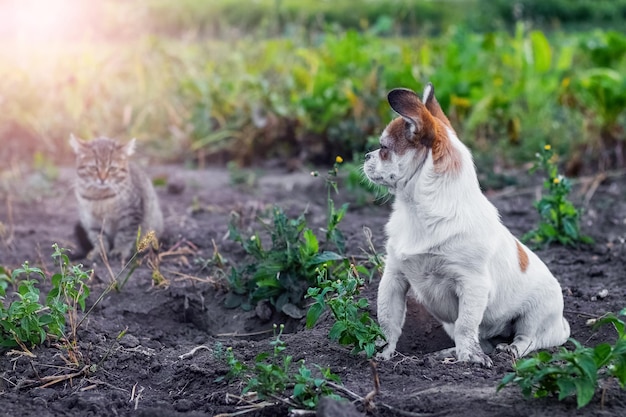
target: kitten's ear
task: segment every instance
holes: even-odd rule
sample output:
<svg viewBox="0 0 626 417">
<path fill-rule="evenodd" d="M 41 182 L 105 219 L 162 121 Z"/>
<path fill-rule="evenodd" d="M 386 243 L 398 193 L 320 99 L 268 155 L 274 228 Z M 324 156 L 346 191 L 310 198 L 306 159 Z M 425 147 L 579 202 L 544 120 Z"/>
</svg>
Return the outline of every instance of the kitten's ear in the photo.
<svg viewBox="0 0 626 417">
<path fill-rule="evenodd" d="M 75 137 L 72 132 L 70 135 L 69 143 L 72 148 L 76 154 L 78 154 L 83 146 L 86 144 L 81 140 Z"/>
<path fill-rule="evenodd" d="M 127 156 L 130 156 L 134 154 L 135 153 L 136 145 L 136 140 L 134 137 L 128 144 L 124 145 L 123 149 Z"/>
</svg>

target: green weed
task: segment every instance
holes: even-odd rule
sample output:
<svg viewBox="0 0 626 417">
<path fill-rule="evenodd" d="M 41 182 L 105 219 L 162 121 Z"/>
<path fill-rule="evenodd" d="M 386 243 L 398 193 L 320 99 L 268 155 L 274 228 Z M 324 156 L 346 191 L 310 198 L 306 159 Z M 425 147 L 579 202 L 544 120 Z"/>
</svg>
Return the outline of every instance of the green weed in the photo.
<svg viewBox="0 0 626 417">
<path fill-rule="evenodd" d="M 346 260 L 340 271 L 334 271 L 333 278 L 329 277 L 328 269 L 322 267 L 318 271 L 317 285 L 308 289 L 307 297 L 313 299 L 314 303 L 310 306 L 306 318 L 306 327 L 312 328 L 326 309 L 331 310 L 335 323 L 331 328 L 328 337 L 332 340 L 337 341 L 343 345 L 353 346 L 352 354 L 364 351 L 368 358 L 372 357 L 376 348 L 375 342 L 379 339 L 385 339 L 379 326 L 369 315 L 367 311 L 369 305 L 366 298 L 358 298 L 360 294 L 360 288 L 365 283 L 359 274 L 368 274 L 367 269 L 362 266 L 348 265 Z"/>
<path fill-rule="evenodd" d="M 593 243 L 593 239 L 580 233 L 580 212 L 567 197 L 572 188 L 569 179 L 559 174 L 557 165 L 554 159 L 554 154 L 550 145 L 546 145 L 536 156 L 536 160 L 530 171 L 532 173 L 540 169 L 548 175 L 542 186 L 549 192 L 534 204 L 540 216 L 540 222 L 538 228 L 531 231 L 523 236 L 523 240 L 537 247 L 548 245 L 555 242 L 565 245 L 575 246 L 581 243 Z"/>
<path fill-rule="evenodd" d="M 220 355 L 230 369 L 226 376 L 218 378 L 218 380 L 239 380 L 246 384 L 243 390 L 243 394 L 254 392 L 262 399 L 283 397 L 286 391 L 291 391 L 292 395 L 283 401 L 292 406 L 310 409 L 315 409 L 320 398 L 326 396 L 340 398 L 328 383 L 341 384 L 339 377 L 326 368 L 315 365 L 315 371 L 305 365 L 304 359 L 294 364 L 292 356 L 285 353 L 287 346 L 281 337 L 284 329 L 283 324 L 279 327 L 274 325 L 275 337 L 270 343 L 273 348 L 271 352 L 262 352 L 255 357 L 253 365 L 249 366 L 237 359 L 234 355 L 230 347 Z M 293 369 L 295 365 L 299 365 L 296 371 Z"/>
<path fill-rule="evenodd" d="M 498 390 L 511 383 L 517 384 L 521 389 L 523 394 L 527 397 L 541 398 L 558 394 L 558 399 L 562 400 L 572 395 L 576 396 L 578 408 L 582 408 L 590 402 L 602 379 L 616 378 L 622 389 L 626 387 L 626 323 L 620 318 L 611 313 L 597 320 L 595 327 L 610 324 L 617 330 L 618 338 L 614 345 L 607 343 L 602 343 L 592 348 L 584 346 L 574 339 L 569 339 L 576 349 L 570 350 L 563 348 L 554 354 L 544 351 L 538 353 L 531 358 L 517 360 L 514 366 L 514 372 L 506 375 L 498 386 Z M 626 316 L 626 308 L 620 311 L 619 316 Z"/>
<path fill-rule="evenodd" d="M 308 288 L 316 283 L 317 269 L 343 259 L 343 256 L 331 251 L 321 251 L 318 239 L 312 230 L 308 228 L 303 214 L 294 219 L 287 216 L 280 207 L 273 207 L 271 223 L 263 223 L 270 235 L 271 247 L 265 249 L 258 232 L 247 238 L 237 229 L 233 220 L 229 224 L 229 237 L 240 243 L 247 254 L 252 258 L 251 262 L 241 268 L 232 268 L 229 280 L 231 291 L 226 300 L 226 306 L 231 308 L 238 307 L 249 309 L 261 300 L 269 300 L 276 310 L 300 319 L 304 315 L 301 311 L 302 302 Z"/>
<path fill-rule="evenodd" d="M 4 268 L 0 277 L 0 298 L 3 302 L 0 306 L 0 347 L 20 347 L 27 350 L 28 346 L 32 347 L 43 343 L 49 333 L 57 338 L 65 337 L 66 315 L 70 326 L 72 338 L 67 342 L 76 341 L 76 330 L 78 326 L 77 313 L 78 309 L 85 310 L 85 301 L 89 294 L 89 290 L 85 282 L 89 277 L 90 273 L 82 270 L 82 266 L 71 266 L 64 249 L 59 248 L 55 243 L 53 257 L 56 261 L 60 271 L 52 275 L 51 280 L 52 287 L 46 296 L 45 305 L 39 302 L 40 297 L 39 280 L 29 278 L 34 275 L 42 281 L 46 279 L 44 272 L 39 268 L 30 266 L 26 261 L 21 268 L 14 269 L 9 279 Z M 17 286 L 16 299 L 5 306 L 6 292 L 9 282 Z"/>
<path fill-rule="evenodd" d="M 326 236 L 326 242 L 333 242 L 339 253 L 343 254 L 345 251 L 345 238 L 338 226 L 348 210 L 349 204 L 345 203 L 338 209 L 336 208 L 334 200 L 332 197 L 332 192 L 339 193 L 337 179 L 339 172 L 339 167 L 343 162 L 343 157 L 337 156 L 332 168 L 328 172 L 328 174 L 325 180 L 327 189 L 327 226 L 325 230 Z"/>
</svg>

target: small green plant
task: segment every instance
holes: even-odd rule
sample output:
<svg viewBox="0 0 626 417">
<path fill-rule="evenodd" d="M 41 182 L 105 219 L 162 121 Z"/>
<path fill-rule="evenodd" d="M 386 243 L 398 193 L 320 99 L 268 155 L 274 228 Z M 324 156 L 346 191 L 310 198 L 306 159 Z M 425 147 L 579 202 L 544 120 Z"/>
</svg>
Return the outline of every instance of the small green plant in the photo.
<svg viewBox="0 0 626 417">
<path fill-rule="evenodd" d="M 345 238 L 342 232 L 338 229 L 338 225 L 344 217 L 347 211 L 349 205 L 345 202 L 337 211 L 332 195 L 333 190 L 338 195 L 338 190 L 337 179 L 339 171 L 339 166 L 343 163 L 343 159 L 341 156 L 337 156 L 332 169 L 328 171 L 328 175 L 326 179 L 327 193 L 327 215 L 326 242 L 333 242 L 340 254 L 345 252 Z"/>
<path fill-rule="evenodd" d="M 327 268 L 318 269 L 318 281 L 316 286 L 309 288 L 307 296 L 315 301 L 309 308 L 306 319 L 307 328 L 313 327 L 323 312 L 328 308 L 332 312 L 335 322 L 329 332 L 329 338 L 343 345 L 353 346 L 352 354 L 364 351 L 368 358 L 372 357 L 376 348 L 375 342 L 379 339 L 385 338 L 378 324 L 371 318 L 366 310 L 369 302 L 364 298 L 359 298 L 360 288 L 364 283 L 360 275 L 368 272 L 365 267 L 352 265 L 343 265 L 343 272 L 335 271 L 336 280 L 329 278 Z"/>
<path fill-rule="evenodd" d="M 56 243 L 52 245 L 54 250 L 52 256 L 60 270 L 51 277 L 52 288 L 48 293 L 46 297 L 46 303 L 52 310 L 67 314 L 68 320 L 72 334 L 72 340 L 76 341 L 76 333 L 78 325 L 78 309 L 85 311 L 85 302 L 90 293 L 89 289 L 86 283 L 90 275 L 90 271 L 84 271 L 81 265 L 71 265 L 65 249 L 61 248 Z"/>
<path fill-rule="evenodd" d="M 40 281 L 30 278 L 33 274 L 45 281 L 46 277 L 41 268 L 31 267 L 27 261 L 21 267 L 14 270 L 9 278 L 3 267 L 0 279 L 0 334 L 0 347 L 20 347 L 28 351 L 28 347 L 43 344 L 48 334 L 58 337 L 64 337 L 67 314 L 74 341 L 76 336 L 76 330 L 78 326 L 77 313 L 78 308 L 84 311 L 86 298 L 90 294 L 85 282 L 90 275 L 78 266 L 71 266 L 64 249 L 59 248 L 55 243 L 53 256 L 57 261 L 61 271 L 54 274 L 51 278 L 52 287 L 46 297 L 46 304 L 42 305 L 39 300 L 41 292 L 37 286 Z M 12 301 L 5 307 L 6 292 L 9 282 L 17 286 L 16 299 Z M 22 275 L 27 278 L 21 280 Z"/>
<path fill-rule="evenodd" d="M 64 322 L 64 315 L 58 315 L 58 311 L 48 309 L 39 302 L 40 289 L 36 287 L 36 280 L 24 279 L 19 282 L 16 296 L 19 298 L 11 302 L 6 309 L 4 304 L 0 308 L 0 347 L 21 347 L 28 351 L 27 345 L 33 346 L 41 344 L 46 340 L 47 330 L 57 336 L 61 336 L 61 327 Z M 21 274 L 29 275 L 36 274 L 45 277 L 41 269 L 30 267 L 27 261 L 21 267 L 13 271 L 12 277 L 13 281 Z M 4 288 L 0 287 L 0 298 L 4 301 L 6 294 Z"/>
<path fill-rule="evenodd" d="M 232 268 L 229 280 L 231 291 L 226 300 L 226 306 L 231 308 L 240 307 L 250 309 L 261 300 L 268 300 L 277 310 L 296 318 L 300 318 L 304 315 L 300 310 L 307 289 L 316 283 L 317 268 L 343 259 L 342 255 L 329 251 L 320 251 L 318 238 L 307 225 L 304 214 L 294 219 L 288 217 L 280 207 L 274 207 L 272 211 L 272 224 L 265 224 L 270 235 L 271 245 L 270 249 L 265 249 L 257 232 L 246 239 L 239 231 L 232 220 L 229 225 L 230 238 L 240 243 L 245 251 L 254 260 L 241 268 Z"/>
<path fill-rule="evenodd" d="M 607 343 L 602 343 L 592 348 L 584 346 L 573 338 L 569 340 L 575 347 L 574 351 L 563 348 L 554 354 L 544 351 L 538 353 L 530 358 L 518 360 L 514 366 L 514 372 L 506 375 L 498 386 L 498 391 L 510 383 L 516 383 L 522 390 L 523 396 L 540 398 L 558 394 L 559 401 L 571 395 L 576 395 L 578 408 L 582 408 L 590 402 L 598 386 L 598 379 L 616 378 L 623 390 L 626 386 L 626 323 L 621 319 L 613 314 L 609 314 L 596 321 L 595 328 L 611 323 L 619 335 L 614 345 Z M 621 309 L 619 316 L 626 316 L 626 309 Z"/>
<path fill-rule="evenodd" d="M 550 145 L 545 145 L 541 152 L 536 154 L 536 161 L 529 172 L 533 173 L 538 170 L 544 170 L 548 177 L 544 182 L 544 188 L 549 192 L 534 204 L 540 216 L 540 222 L 538 228 L 526 233 L 522 239 L 536 247 L 544 246 L 556 242 L 565 245 L 575 246 L 581 243 L 593 243 L 593 239 L 580 233 L 580 212 L 567 197 L 571 190 L 571 184 L 569 179 L 558 173 L 558 167 L 554 160 L 554 154 Z"/>
<path fill-rule="evenodd" d="M 297 372 L 293 370 L 294 364 L 292 356 L 285 353 L 287 346 L 282 337 L 284 325 L 279 326 L 274 325 L 275 337 L 270 343 L 273 348 L 271 352 L 263 352 L 257 355 L 252 366 L 248 366 L 236 358 L 230 347 L 224 351 L 220 349 L 222 358 L 228 366 L 229 370 L 226 376 L 218 378 L 218 380 L 239 380 L 246 384 L 242 393 L 256 393 L 260 399 L 273 398 L 278 398 L 290 389 L 292 393 L 289 399 L 282 400 L 291 406 L 312 409 L 316 408 L 319 399 L 324 396 L 340 398 L 334 391 L 331 385 L 336 384 L 341 384 L 339 377 L 326 368 L 315 365 L 318 375 L 314 376 L 314 371 L 306 366 L 304 360 L 297 362 L 298 366 Z"/>
</svg>

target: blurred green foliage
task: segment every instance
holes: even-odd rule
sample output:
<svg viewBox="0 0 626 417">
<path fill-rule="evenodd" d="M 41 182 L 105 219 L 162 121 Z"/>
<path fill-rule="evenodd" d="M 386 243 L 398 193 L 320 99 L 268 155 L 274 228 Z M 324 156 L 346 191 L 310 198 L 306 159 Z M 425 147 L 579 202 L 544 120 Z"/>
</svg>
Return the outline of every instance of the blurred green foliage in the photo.
<svg viewBox="0 0 626 417">
<path fill-rule="evenodd" d="M 500 17 L 498 22 L 506 22 L 514 6 L 500 1 L 486 8 L 483 0 L 438 3 L 406 0 L 334 1 L 257 0 L 243 7 L 234 0 L 207 2 L 195 0 L 148 0 L 140 2 L 104 2 L 100 32 L 107 34 L 106 40 L 50 43 L 42 47 L 15 51 L 0 42 L 0 90 L 2 94 L 0 137 L 3 143 L 18 140 L 26 150 L 43 152 L 54 160 L 72 160 L 66 142 L 70 131 L 84 138 L 102 134 L 124 139 L 136 136 L 146 146 L 141 150 L 165 161 L 232 160 L 243 166 L 269 158 L 297 158 L 319 164 L 341 155 L 349 161 L 376 146 L 378 134 L 393 115 L 385 101 L 386 91 L 399 86 L 420 90 L 427 81 L 434 82 L 439 100 L 463 141 L 472 147 L 480 170 L 492 171 L 493 165 L 512 165 L 532 159 L 536 149 L 547 142 L 575 168 L 584 154 L 584 164 L 609 168 L 623 165 L 626 88 L 626 36 L 619 32 L 600 30 L 576 33 L 537 30 L 519 20 L 512 30 L 486 31 L 499 25 L 481 25 L 471 4 Z M 539 2 L 520 1 L 523 16 L 532 19 Z M 554 1 L 550 19 L 568 21 L 560 1 Z M 468 12 L 461 16 L 459 4 L 467 5 Z M 615 3 L 616 12 L 622 7 L 622 0 Z M 112 35 L 114 25 L 123 27 Z M 24 156 L 6 151 L 13 158 Z"/>
</svg>

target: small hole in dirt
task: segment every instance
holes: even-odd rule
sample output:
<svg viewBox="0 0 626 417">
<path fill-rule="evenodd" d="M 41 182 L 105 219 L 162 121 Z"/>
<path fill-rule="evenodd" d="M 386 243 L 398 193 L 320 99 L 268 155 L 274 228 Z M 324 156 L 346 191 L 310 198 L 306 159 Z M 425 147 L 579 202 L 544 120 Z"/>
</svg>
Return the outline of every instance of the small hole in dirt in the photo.
<svg viewBox="0 0 626 417">
<path fill-rule="evenodd" d="M 224 294 L 218 294 L 211 291 L 203 293 L 186 294 L 176 298 L 176 305 L 172 307 L 180 321 L 184 323 L 189 323 L 213 336 L 228 336 L 239 337 L 251 340 L 262 340 L 272 336 L 274 330 L 273 325 L 284 324 L 284 333 L 294 333 L 304 328 L 301 320 L 297 320 L 280 313 L 274 312 L 265 319 L 259 318 L 255 310 L 245 311 L 241 308 L 225 309 L 224 304 Z"/>
<path fill-rule="evenodd" d="M 453 347 L 454 343 L 444 330 L 440 322 L 433 318 L 427 310 L 422 305 L 411 299 L 407 301 L 407 314 L 401 337 L 398 342 L 397 350 L 402 353 L 408 355 L 413 355 L 423 353 L 430 353 Z"/>
</svg>

